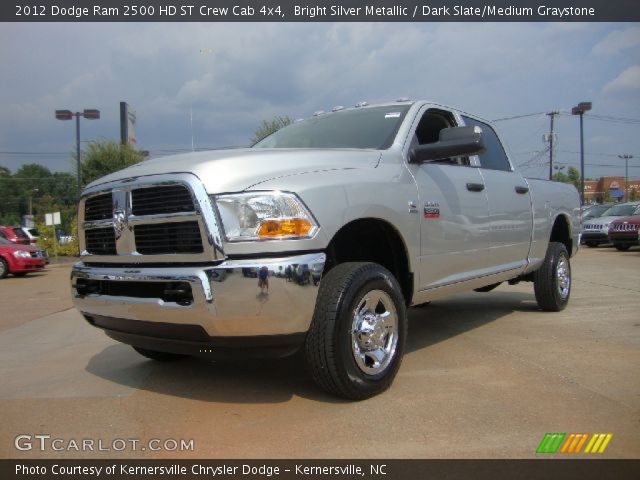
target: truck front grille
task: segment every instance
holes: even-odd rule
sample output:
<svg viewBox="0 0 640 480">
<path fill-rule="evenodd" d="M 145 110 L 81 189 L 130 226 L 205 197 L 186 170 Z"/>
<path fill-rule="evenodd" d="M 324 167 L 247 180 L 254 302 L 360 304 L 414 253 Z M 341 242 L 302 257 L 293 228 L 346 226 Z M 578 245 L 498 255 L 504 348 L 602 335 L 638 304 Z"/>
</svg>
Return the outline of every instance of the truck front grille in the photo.
<svg viewBox="0 0 640 480">
<path fill-rule="evenodd" d="M 114 229 L 110 226 L 105 228 L 99 228 L 87 230 L 85 233 L 86 251 L 94 255 L 116 255 L 116 246 Z"/>
<path fill-rule="evenodd" d="M 202 244 L 198 222 L 192 221 L 190 222 L 181 222 L 158 224 L 138 225 L 134 227 L 136 247 L 138 253 L 147 255 L 154 254 L 201 253 L 203 252 Z"/>
<path fill-rule="evenodd" d="M 612 231 L 621 232 L 631 232 L 639 230 L 639 226 L 634 224 L 617 224 L 612 226 Z"/>
<path fill-rule="evenodd" d="M 136 189 L 131 192 L 132 196 L 132 204 L 131 209 L 133 215 L 171 214 L 171 213 L 190 212 L 194 211 L 194 205 L 191 194 L 187 188 L 181 185 L 175 185 L 171 186 L 160 186 Z"/>
<path fill-rule="evenodd" d="M 85 221 L 89 221 L 104 220 L 112 218 L 113 212 L 112 195 L 109 193 L 95 196 L 88 199 L 85 204 L 85 212 L 84 217 Z"/>
<path fill-rule="evenodd" d="M 208 210 L 203 214 L 204 207 L 198 199 L 203 190 L 201 185 L 192 180 L 186 181 L 147 178 L 143 177 L 132 182 L 128 179 L 81 201 L 81 222 L 79 232 L 82 249 L 85 255 L 112 257 L 103 259 L 93 257 L 92 261 L 144 263 L 170 261 L 205 261 L 215 258 L 207 237 L 200 234 L 206 230 L 205 217 L 211 218 L 213 213 Z M 174 255 L 170 259 L 162 255 Z"/>
</svg>

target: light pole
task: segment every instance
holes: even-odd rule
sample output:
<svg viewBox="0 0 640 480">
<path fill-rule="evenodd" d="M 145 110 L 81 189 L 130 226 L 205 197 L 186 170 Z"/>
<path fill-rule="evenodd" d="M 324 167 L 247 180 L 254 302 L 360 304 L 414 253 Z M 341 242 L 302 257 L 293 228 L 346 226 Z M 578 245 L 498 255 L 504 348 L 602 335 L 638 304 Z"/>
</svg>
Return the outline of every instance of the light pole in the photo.
<svg viewBox="0 0 640 480">
<path fill-rule="evenodd" d="M 592 102 L 580 102 L 577 106 L 572 108 L 572 115 L 580 115 L 580 152 L 581 160 L 580 164 L 581 168 L 580 172 L 581 198 L 581 205 L 584 205 L 585 201 L 584 190 L 584 144 L 583 121 L 583 116 L 585 112 L 591 110 L 592 106 Z"/>
<path fill-rule="evenodd" d="M 72 112 L 69 110 L 55 110 L 55 116 L 57 120 L 70 120 L 74 117 L 76 117 L 76 145 L 77 167 L 77 186 L 78 198 L 80 197 L 82 185 L 81 187 L 80 140 L 80 116 L 90 120 L 101 118 L 100 117 L 100 111 L 96 109 L 86 109 L 82 112 Z"/>
<path fill-rule="evenodd" d="M 618 155 L 619 158 L 625 160 L 625 184 L 624 197 L 626 203 L 628 200 L 628 161 L 633 158 L 633 155 L 625 154 L 621 155 Z"/>
</svg>

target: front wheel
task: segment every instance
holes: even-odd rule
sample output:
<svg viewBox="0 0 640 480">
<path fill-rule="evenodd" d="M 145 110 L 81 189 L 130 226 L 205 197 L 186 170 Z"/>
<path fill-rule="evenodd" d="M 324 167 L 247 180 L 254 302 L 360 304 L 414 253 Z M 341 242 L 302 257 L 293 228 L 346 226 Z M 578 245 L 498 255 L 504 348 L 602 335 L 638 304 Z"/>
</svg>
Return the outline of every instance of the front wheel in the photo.
<svg viewBox="0 0 640 480">
<path fill-rule="evenodd" d="M 626 251 L 630 249 L 630 245 L 620 244 L 615 244 L 614 247 L 619 251 Z"/>
<path fill-rule="evenodd" d="M 571 271 L 569 255 L 564 244 L 556 242 L 550 242 L 546 254 L 545 259 L 542 265 L 534 274 L 534 287 L 535 295 L 538 305 L 542 310 L 549 311 L 559 311 L 565 308 L 569 300 L 571 289 Z"/>
<path fill-rule="evenodd" d="M 349 262 L 336 266 L 325 275 L 320 284 L 315 312 L 305 345 L 305 357 L 313 378 L 318 385 L 328 392 L 347 399 L 360 400 L 379 394 L 390 386 L 399 369 L 404 351 L 407 332 L 406 306 L 399 284 L 393 275 L 386 269 L 378 264 Z"/>
<path fill-rule="evenodd" d="M 8 265 L 6 261 L 2 258 L 0 258 L 0 279 L 4 278 L 8 275 L 9 271 Z"/>
</svg>

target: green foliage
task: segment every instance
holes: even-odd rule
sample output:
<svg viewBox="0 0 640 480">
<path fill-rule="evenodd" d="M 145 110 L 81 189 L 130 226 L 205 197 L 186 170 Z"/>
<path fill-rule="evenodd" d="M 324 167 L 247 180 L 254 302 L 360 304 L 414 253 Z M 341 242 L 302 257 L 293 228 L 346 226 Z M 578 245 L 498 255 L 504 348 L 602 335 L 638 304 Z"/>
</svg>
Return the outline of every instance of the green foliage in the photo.
<svg viewBox="0 0 640 480">
<path fill-rule="evenodd" d="M 127 145 L 122 145 L 113 141 L 102 140 L 90 142 L 85 150 L 82 154 L 81 173 L 82 185 L 86 185 L 93 181 L 106 175 L 140 162 L 144 160 L 142 153 Z"/>
<path fill-rule="evenodd" d="M 254 135 L 251 140 L 251 144 L 254 145 L 263 139 L 282 128 L 294 122 L 290 117 L 286 116 L 278 116 L 273 119 L 269 121 L 264 119 L 261 125 L 254 133 Z"/>
<path fill-rule="evenodd" d="M 613 199 L 609 191 L 607 190 L 606 190 L 603 195 L 603 203 L 610 203 L 614 200 Z"/>
<path fill-rule="evenodd" d="M 32 213 L 37 219 L 44 220 L 44 214 L 57 211 L 61 211 L 62 223 L 61 228 L 65 231 L 69 231 L 71 220 L 75 217 L 76 205 L 76 180 L 74 175 L 64 172 L 57 172 L 53 173 L 47 168 L 38 164 L 25 164 L 13 174 L 5 167 L 0 167 L 0 224 L 7 225 L 19 225 L 23 215 Z"/>
<path fill-rule="evenodd" d="M 634 187 L 629 193 L 629 201 L 637 201 L 638 199 L 638 193 L 636 189 Z"/>
<path fill-rule="evenodd" d="M 579 192 L 580 190 L 580 174 L 577 168 L 573 167 L 569 167 L 566 175 L 563 171 L 558 171 L 551 177 L 555 181 L 565 183 L 570 183 L 574 185 Z"/>
<path fill-rule="evenodd" d="M 48 252 L 50 256 L 78 256 L 77 225 L 77 219 L 75 218 L 71 221 L 70 235 L 74 238 L 71 242 L 61 245 L 54 239 L 54 227 L 45 225 L 40 223 L 36 225 L 40 235 L 37 242 L 38 246 Z"/>
</svg>

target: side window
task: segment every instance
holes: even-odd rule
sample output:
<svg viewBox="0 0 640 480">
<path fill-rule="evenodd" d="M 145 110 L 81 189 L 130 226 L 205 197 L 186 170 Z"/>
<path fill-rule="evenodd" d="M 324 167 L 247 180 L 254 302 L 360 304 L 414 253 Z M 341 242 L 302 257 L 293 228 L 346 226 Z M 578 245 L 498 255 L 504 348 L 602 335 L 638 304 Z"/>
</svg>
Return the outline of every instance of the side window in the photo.
<svg viewBox="0 0 640 480">
<path fill-rule="evenodd" d="M 441 130 L 451 127 L 456 125 L 453 115 L 449 112 L 442 110 L 430 109 L 424 113 L 416 129 L 411 142 L 411 147 L 421 145 L 438 142 L 439 138 L 439 134 Z M 467 157 L 460 158 L 452 158 L 440 160 L 437 162 L 457 165 L 470 165 Z"/>
<path fill-rule="evenodd" d="M 503 147 L 496 133 L 489 125 L 474 119 L 463 116 L 466 126 L 479 126 L 482 130 L 483 138 L 486 152 L 479 156 L 480 164 L 482 168 L 496 170 L 511 171 L 511 167 Z"/>
</svg>

